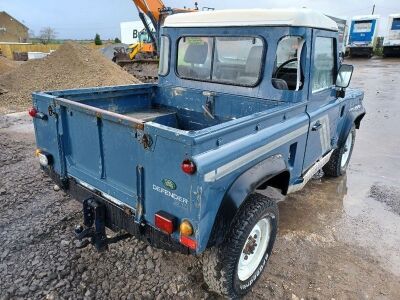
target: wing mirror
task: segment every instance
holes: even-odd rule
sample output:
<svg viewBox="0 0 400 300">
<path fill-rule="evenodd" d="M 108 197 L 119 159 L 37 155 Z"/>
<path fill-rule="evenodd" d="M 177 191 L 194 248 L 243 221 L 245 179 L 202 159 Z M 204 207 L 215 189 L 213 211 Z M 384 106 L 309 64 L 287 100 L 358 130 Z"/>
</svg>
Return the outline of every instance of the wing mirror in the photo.
<svg viewBox="0 0 400 300">
<path fill-rule="evenodd" d="M 342 64 L 339 69 L 338 74 L 336 80 L 336 87 L 338 88 L 337 93 L 337 97 L 344 98 L 345 96 L 345 89 L 349 86 L 353 72 L 354 69 L 352 65 Z"/>
</svg>

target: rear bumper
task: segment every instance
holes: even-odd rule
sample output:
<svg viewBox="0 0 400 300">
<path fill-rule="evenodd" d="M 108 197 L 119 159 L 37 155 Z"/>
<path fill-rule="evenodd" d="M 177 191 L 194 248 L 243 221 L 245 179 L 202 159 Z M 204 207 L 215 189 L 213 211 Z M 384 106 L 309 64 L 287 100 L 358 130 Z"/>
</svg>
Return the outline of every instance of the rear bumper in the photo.
<svg viewBox="0 0 400 300">
<path fill-rule="evenodd" d="M 383 46 L 383 52 L 384 56 L 389 57 L 393 56 L 394 57 L 399 57 L 400 55 L 400 45 L 393 46 L 393 45 L 391 46 Z"/>
<path fill-rule="evenodd" d="M 63 190 L 81 203 L 88 198 L 93 198 L 104 205 L 105 209 L 105 223 L 106 227 L 114 231 L 124 230 L 130 234 L 156 248 L 162 249 L 175 252 L 179 252 L 185 254 L 193 254 L 196 253 L 187 247 L 172 239 L 169 235 L 165 234 L 149 225 L 144 222 L 139 223 L 135 222 L 135 214 L 130 210 L 125 210 L 109 200 L 79 184 L 75 180 L 71 178 L 67 180 L 61 180 L 60 176 L 51 169 L 47 168 L 43 168 L 43 171 L 51 177 L 53 181 L 59 185 Z"/>
<path fill-rule="evenodd" d="M 371 56 L 373 52 L 373 47 L 365 47 L 359 46 L 361 47 L 349 47 L 349 56 Z"/>
</svg>

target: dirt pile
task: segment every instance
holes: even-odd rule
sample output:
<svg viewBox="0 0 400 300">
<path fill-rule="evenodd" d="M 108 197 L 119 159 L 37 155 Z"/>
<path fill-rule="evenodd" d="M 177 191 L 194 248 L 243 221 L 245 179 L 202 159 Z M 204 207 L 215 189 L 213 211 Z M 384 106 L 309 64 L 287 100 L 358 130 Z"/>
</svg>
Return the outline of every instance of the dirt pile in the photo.
<svg viewBox="0 0 400 300">
<path fill-rule="evenodd" d="M 101 86 L 130 84 L 139 82 L 138 80 L 104 57 L 98 52 L 80 44 L 70 43 L 66 43 L 55 52 L 43 59 L 28 61 L 12 71 L 0 76 L 0 112 L 6 112 L 17 111 L 25 109 L 31 105 L 31 95 L 32 91 L 49 90 Z"/>
<path fill-rule="evenodd" d="M 18 66 L 18 63 L 14 61 L 7 59 L 6 57 L 0 56 L 0 76 L 3 74 L 12 70 Z"/>
</svg>

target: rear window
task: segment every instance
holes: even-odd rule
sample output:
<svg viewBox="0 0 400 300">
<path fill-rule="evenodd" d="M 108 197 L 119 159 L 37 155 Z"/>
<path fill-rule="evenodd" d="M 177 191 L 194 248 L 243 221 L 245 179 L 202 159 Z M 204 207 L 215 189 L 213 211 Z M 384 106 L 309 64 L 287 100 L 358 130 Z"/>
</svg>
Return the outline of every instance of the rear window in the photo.
<svg viewBox="0 0 400 300">
<path fill-rule="evenodd" d="M 190 79 L 216 82 L 235 85 L 250 86 L 255 86 L 259 81 L 263 63 L 264 44 L 262 39 L 257 37 L 181 37 L 178 42 L 178 49 L 177 72 L 180 77 Z"/>
<path fill-rule="evenodd" d="M 394 18 L 392 24 L 391 30 L 400 30 L 400 18 Z"/>
</svg>

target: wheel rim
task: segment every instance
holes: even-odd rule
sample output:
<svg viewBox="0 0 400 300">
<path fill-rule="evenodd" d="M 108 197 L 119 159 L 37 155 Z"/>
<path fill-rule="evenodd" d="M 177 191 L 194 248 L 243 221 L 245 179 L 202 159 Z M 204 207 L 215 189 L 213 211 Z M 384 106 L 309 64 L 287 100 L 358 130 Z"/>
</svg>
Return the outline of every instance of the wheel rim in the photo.
<svg viewBox="0 0 400 300">
<path fill-rule="evenodd" d="M 350 132 L 346 140 L 344 147 L 344 151 L 342 155 L 341 162 L 341 166 L 343 169 L 347 163 L 349 159 L 352 145 L 352 140 L 353 134 L 354 133 Z"/>
<path fill-rule="evenodd" d="M 272 229 L 270 218 L 266 218 L 260 219 L 254 227 L 247 238 L 244 246 L 241 253 L 238 264 L 238 276 L 241 281 L 247 280 L 255 271 L 263 258 L 268 246 L 271 234 L 271 227 Z"/>
</svg>

